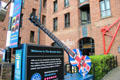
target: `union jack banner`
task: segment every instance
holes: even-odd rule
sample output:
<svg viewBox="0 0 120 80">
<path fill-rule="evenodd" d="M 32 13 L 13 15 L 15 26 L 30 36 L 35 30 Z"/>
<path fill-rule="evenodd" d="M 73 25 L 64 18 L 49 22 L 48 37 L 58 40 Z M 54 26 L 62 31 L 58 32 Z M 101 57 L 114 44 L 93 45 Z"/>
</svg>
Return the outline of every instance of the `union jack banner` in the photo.
<svg viewBox="0 0 120 80">
<path fill-rule="evenodd" d="M 72 56 L 69 56 L 69 60 L 72 66 L 77 66 L 79 70 L 79 72 L 82 76 L 86 76 L 90 70 L 91 67 L 91 61 L 90 58 L 88 56 L 83 56 L 81 52 L 79 49 L 73 49 L 73 52 L 78 55 L 77 55 L 79 58 L 74 59 Z M 80 58 L 80 59 L 79 59 Z"/>
</svg>

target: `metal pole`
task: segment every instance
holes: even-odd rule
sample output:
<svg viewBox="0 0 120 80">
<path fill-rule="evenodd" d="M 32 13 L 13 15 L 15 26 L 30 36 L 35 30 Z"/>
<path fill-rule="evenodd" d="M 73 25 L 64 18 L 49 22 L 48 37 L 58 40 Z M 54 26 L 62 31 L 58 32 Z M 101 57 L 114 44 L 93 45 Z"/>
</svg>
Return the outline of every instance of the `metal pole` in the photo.
<svg viewBox="0 0 120 80">
<path fill-rule="evenodd" d="M 42 4 L 42 0 L 40 0 L 40 4 L 39 13 L 39 21 L 41 24 L 41 12 Z M 39 46 L 40 43 L 40 28 L 38 28 L 38 41 L 37 42 Z"/>
<path fill-rule="evenodd" d="M 110 50 L 114 40 L 115 40 L 115 38 L 120 27 L 120 22 L 115 33 L 110 44 L 108 49 L 106 53 L 107 55 Z"/>
<path fill-rule="evenodd" d="M 105 33 L 102 33 L 103 37 L 103 44 L 104 50 L 104 54 L 106 54 L 106 50 L 105 43 Z"/>
</svg>

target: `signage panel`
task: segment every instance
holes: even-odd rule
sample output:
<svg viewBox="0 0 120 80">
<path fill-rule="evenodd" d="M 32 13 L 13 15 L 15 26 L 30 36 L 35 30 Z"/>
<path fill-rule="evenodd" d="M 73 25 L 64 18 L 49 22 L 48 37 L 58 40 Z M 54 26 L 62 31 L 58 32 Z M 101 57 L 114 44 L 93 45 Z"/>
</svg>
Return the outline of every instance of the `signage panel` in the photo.
<svg viewBox="0 0 120 80">
<path fill-rule="evenodd" d="M 10 48 L 13 48 L 18 47 L 19 31 L 20 21 L 21 7 L 21 0 L 14 0 L 14 7 L 12 21 L 11 31 L 10 42 Z"/>
<path fill-rule="evenodd" d="M 22 58 L 22 50 L 20 49 L 21 50 L 16 50 L 15 61 L 15 75 L 14 80 L 21 80 L 21 76 L 22 72 L 21 74 L 22 64 L 22 60 L 21 62 Z"/>
<path fill-rule="evenodd" d="M 59 48 L 49 47 L 43 46 L 39 46 L 27 45 L 26 48 L 24 47 L 26 49 L 25 52 L 27 54 L 22 56 L 25 57 L 23 56 L 27 57 L 23 59 L 25 60 L 21 60 L 24 62 L 23 67 L 27 69 L 23 71 L 25 72 L 22 74 L 26 74 L 27 75 L 23 75 L 23 79 L 26 80 L 63 80 L 64 78 L 64 58 L 63 58 L 64 56 L 63 49 Z"/>
<path fill-rule="evenodd" d="M 87 28 L 88 27 L 84 26 L 82 28 L 82 33 L 83 37 L 87 37 L 88 33 Z"/>
</svg>

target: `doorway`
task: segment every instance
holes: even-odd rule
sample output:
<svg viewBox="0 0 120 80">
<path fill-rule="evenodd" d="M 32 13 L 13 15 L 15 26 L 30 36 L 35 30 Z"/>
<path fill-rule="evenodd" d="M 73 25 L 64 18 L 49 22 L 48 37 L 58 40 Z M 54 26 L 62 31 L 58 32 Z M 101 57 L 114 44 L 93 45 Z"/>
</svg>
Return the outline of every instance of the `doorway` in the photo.
<svg viewBox="0 0 120 80">
<path fill-rule="evenodd" d="M 83 55 L 88 55 L 86 56 L 94 55 L 95 52 L 94 39 L 90 37 L 86 37 L 79 40 L 79 48 L 81 51 Z"/>
</svg>

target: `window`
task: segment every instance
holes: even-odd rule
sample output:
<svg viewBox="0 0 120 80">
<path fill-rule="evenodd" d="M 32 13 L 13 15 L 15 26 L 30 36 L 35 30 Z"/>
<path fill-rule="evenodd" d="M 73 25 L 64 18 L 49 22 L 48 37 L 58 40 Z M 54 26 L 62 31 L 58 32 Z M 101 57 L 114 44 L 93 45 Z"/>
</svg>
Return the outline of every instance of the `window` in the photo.
<svg viewBox="0 0 120 80">
<path fill-rule="evenodd" d="M 108 0 L 101 0 L 100 2 L 101 14 L 102 19 L 103 18 L 111 16 L 110 3 L 110 1 Z"/>
<path fill-rule="evenodd" d="M 32 13 L 30 14 L 30 18 L 32 16 L 36 16 L 36 9 L 34 8 L 32 8 Z"/>
<path fill-rule="evenodd" d="M 47 0 L 43 0 L 43 7 L 46 8 L 46 6 Z"/>
<path fill-rule="evenodd" d="M 68 14 L 65 14 L 65 27 L 70 27 L 70 13 L 66 13 Z"/>
<path fill-rule="evenodd" d="M 42 24 L 46 25 L 46 16 L 43 15 L 42 18 Z"/>
<path fill-rule="evenodd" d="M 54 3 L 54 12 L 58 11 L 57 10 L 57 0 L 55 0 Z"/>
<path fill-rule="evenodd" d="M 69 0 L 64 0 L 64 7 L 68 7 L 69 5 Z"/>
<path fill-rule="evenodd" d="M 87 12 L 85 11 L 81 11 L 81 20 L 82 24 L 86 23 L 87 19 Z"/>
<path fill-rule="evenodd" d="M 30 42 L 34 43 L 34 31 L 31 31 L 30 34 Z"/>
<path fill-rule="evenodd" d="M 88 11 L 81 11 L 81 24 L 86 24 L 90 23 L 90 15 Z"/>
<path fill-rule="evenodd" d="M 91 22 L 90 17 L 90 10 L 89 5 L 85 5 L 80 8 L 81 18 L 81 23 L 82 25 L 87 24 L 89 24 Z"/>
<path fill-rule="evenodd" d="M 82 3 L 86 1 L 89 1 L 87 0 L 80 0 L 80 3 Z"/>
<path fill-rule="evenodd" d="M 58 22 L 56 17 L 55 19 L 54 17 L 53 22 L 53 31 L 57 31 L 57 22 Z"/>
</svg>

